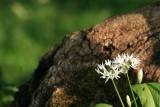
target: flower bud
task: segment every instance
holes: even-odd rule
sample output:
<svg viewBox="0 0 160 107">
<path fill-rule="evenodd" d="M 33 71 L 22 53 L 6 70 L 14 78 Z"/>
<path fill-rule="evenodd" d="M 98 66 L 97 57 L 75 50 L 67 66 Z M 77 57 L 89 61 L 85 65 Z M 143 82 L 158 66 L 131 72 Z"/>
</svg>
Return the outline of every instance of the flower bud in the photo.
<svg viewBox="0 0 160 107">
<path fill-rule="evenodd" d="M 138 83 L 141 83 L 142 82 L 143 74 L 143 70 L 141 68 L 140 71 L 139 71 L 137 76 L 138 78 Z"/>
<path fill-rule="evenodd" d="M 131 101 L 129 96 L 127 94 L 126 99 L 127 103 L 129 107 L 131 107 Z"/>
</svg>

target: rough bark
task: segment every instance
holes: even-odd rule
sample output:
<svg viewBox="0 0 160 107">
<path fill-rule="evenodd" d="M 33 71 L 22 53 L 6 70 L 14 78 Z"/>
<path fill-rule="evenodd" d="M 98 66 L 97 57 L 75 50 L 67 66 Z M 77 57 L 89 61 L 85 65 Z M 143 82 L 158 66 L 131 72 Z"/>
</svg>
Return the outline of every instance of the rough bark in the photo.
<svg viewBox="0 0 160 107">
<path fill-rule="evenodd" d="M 151 81 L 160 82 L 160 3 L 158 2 L 151 5 L 145 7 L 126 14 L 121 15 L 112 17 L 107 19 L 102 23 L 75 33 L 66 35 L 62 43 L 51 48 L 51 51 L 40 59 L 38 68 L 35 71 L 31 79 L 28 83 L 21 85 L 19 88 L 20 91 L 15 95 L 15 101 L 11 104 L 12 107 L 45 107 L 51 106 L 55 107 L 60 106 L 60 107 L 67 106 L 78 106 L 83 107 L 93 106 L 95 103 L 104 102 L 111 104 L 117 107 L 120 103 L 114 90 L 113 86 L 110 81 L 104 84 L 104 80 L 99 78 L 100 77 L 95 71 L 96 64 L 101 62 L 106 59 L 112 59 L 118 55 L 124 53 L 133 54 L 141 60 L 141 62 L 138 68 L 143 68 L 144 74 L 143 82 L 147 82 Z M 126 80 L 124 75 L 116 83 L 122 94 L 123 98 L 125 97 Z M 137 70 L 133 70 L 133 72 L 130 72 L 130 77 L 133 83 L 135 83 L 136 78 L 135 74 Z"/>
</svg>

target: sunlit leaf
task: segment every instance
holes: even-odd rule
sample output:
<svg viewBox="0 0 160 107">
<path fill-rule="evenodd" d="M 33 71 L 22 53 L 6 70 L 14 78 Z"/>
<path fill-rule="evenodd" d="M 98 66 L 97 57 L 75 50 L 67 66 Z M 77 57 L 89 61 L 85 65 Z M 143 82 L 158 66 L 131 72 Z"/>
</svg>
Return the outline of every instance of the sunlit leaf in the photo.
<svg viewBox="0 0 160 107">
<path fill-rule="evenodd" d="M 100 103 L 93 106 L 96 107 L 114 107 L 108 104 Z"/>
<path fill-rule="evenodd" d="M 145 84 L 132 85 L 133 90 L 137 95 L 139 98 L 140 102 L 142 106 L 143 107 L 160 107 L 160 83 L 143 83 Z"/>
</svg>

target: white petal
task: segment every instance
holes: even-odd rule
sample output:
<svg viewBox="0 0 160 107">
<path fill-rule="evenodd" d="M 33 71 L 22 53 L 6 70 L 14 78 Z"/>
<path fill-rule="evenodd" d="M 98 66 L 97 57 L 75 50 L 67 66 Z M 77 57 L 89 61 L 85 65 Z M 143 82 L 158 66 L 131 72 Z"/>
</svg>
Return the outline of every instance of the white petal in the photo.
<svg viewBox="0 0 160 107">
<path fill-rule="evenodd" d="M 105 65 L 108 66 L 106 65 L 111 66 L 111 61 L 109 60 L 105 60 Z"/>
</svg>

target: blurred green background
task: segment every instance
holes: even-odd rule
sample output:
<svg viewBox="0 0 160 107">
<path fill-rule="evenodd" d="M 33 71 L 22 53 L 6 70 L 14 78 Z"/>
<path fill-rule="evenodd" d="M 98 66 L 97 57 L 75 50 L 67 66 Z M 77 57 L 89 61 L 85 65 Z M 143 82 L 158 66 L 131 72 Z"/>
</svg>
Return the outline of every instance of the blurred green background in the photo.
<svg viewBox="0 0 160 107">
<path fill-rule="evenodd" d="M 0 107 L 7 107 L 10 103 L 14 99 L 13 96 L 17 90 L 17 86 L 24 83 L 30 79 L 31 74 L 38 65 L 38 58 L 39 58 L 49 51 L 52 46 L 56 44 L 61 42 L 65 35 L 82 29 L 90 27 L 94 25 L 103 22 L 107 18 L 116 15 L 122 14 L 142 7 L 152 3 L 156 0 L 78 0 L 26 0 L 0 0 Z"/>
</svg>

